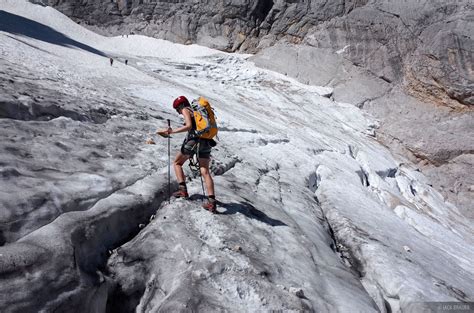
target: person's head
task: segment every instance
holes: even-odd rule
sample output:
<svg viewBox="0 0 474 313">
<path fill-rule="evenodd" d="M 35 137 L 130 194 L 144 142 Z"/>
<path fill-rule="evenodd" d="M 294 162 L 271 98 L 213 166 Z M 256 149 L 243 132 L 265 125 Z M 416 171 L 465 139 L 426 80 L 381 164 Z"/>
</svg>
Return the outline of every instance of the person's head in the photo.
<svg viewBox="0 0 474 313">
<path fill-rule="evenodd" d="M 173 103 L 173 107 L 180 115 L 181 113 L 183 108 L 191 106 L 188 100 L 185 96 L 180 96 L 174 100 Z"/>
</svg>

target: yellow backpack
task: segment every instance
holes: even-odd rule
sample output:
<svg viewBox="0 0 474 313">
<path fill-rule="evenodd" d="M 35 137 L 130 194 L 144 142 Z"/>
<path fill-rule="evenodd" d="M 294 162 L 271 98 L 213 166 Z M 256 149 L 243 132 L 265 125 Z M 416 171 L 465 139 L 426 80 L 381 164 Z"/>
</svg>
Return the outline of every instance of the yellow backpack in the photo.
<svg viewBox="0 0 474 313">
<path fill-rule="evenodd" d="M 194 116 L 196 127 L 195 131 L 199 138 L 208 139 L 212 139 L 217 135 L 218 129 L 214 112 L 208 100 L 202 97 L 200 97 L 192 101 L 191 106 Z"/>
</svg>

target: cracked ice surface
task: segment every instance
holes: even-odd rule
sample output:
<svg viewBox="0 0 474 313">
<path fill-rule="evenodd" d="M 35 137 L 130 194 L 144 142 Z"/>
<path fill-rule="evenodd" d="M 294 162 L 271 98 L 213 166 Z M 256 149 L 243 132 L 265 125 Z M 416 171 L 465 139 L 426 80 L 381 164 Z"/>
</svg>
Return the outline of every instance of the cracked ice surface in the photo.
<svg viewBox="0 0 474 313">
<path fill-rule="evenodd" d="M 105 306 L 106 297 L 100 286 L 116 286 L 108 305 L 117 311 L 136 310 L 140 312 L 188 310 L 217 311 L 313 310 L 320 312 L 348 312 L 397 311 L 415 301 L 473 301 L 472 225 L 436 192 L 422 174 L 406 160 L 393 155 L 373 138 L 375 121 L 351 104 L 334 102 L 324 96 L 332 92 L 326 88 L 304 85 L 284 76 L 255 67 L 244 55 L 227 54 L 196 46 L 183 46 L 140 36 L 105 38 L 91 33 L 50 8 L 39 7 L 20 1 L 2 1 L 0 8 L 51 27 L 77 41 L 117 58 L 111 67 L 107 58 L 87 51 L 6 32 L 0 32 L 2 102 L 23 110 L 21 114 L 2 110 L 2 149 L 2 234 L 8 244 L 1 248 L 27 260 L 36 278 L 28 284 L 24 270 L 11 265 L 0 267 L 4 272 L 13 268 L 15 278 L 5 278 L 1 296 L 13 287 L 22 291 L 7 300 L 9 311 L 20 311 L 18 303 L 31 308 L 59 309 L 68 301 L 75 301 L 85 312 Z M 153 193 L 166 192 L 167 142 L 156 138 L 157 145 L 143 145 L 148 134 L 171 118 L 173 128 L 183 123 L 169 105 L 180 94 L 191 98 L 203 95 L 213 103 L 220 127 L 218 146 L 213 151 L 213 165 L 220 215 L 212 215 L 200 208 L 200 178 L 188 181 L 194 201 L 152 202 Z M 157 216 L 132 240 L 113 251 L 105 269 L 109 278 L 104 279 L 98 256 L 127 237 L 116 233 L 136 220 L 130 212 L 150 203 Z M 53 254 L 69 280 L 55 276 L 54 267 L 45 267 L 43 249 Z M 48 294 L 34 294 L 48 284 L 43 274 L 57 282 Z M 173 154 L 179 149 L 182 134 L 172 138 Z M 35 262 L 23 248 L 25 244 L 35 247 Z M 62 244 L 47 238 L 53 234 Z M 71 291 L 72 280 L 79 286 Z M 127 57 L 128 67 L 120 62 Z"/>
</svg>

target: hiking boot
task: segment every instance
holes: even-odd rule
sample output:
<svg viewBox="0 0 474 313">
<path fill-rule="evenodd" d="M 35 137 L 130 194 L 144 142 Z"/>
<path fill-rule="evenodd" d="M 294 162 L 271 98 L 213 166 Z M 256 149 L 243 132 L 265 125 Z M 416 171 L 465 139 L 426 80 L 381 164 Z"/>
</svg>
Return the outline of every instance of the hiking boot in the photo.
<svg viewBox="0 0 474 313">
<path fill-rule="evenodd" d="M 183 189 L 179 189 L 179 190 L 173 193 L 172 196 L 176 198 L 188 198 L 189 196 L 187 191 Z"/>
<path fill-rule="evenodd" d="M 203 207 L 203 208 L 209 211 L 214 214 L 217 213 L 217 205 L 216 201 L 209 201 L 201 206 Z"/>
</svg>

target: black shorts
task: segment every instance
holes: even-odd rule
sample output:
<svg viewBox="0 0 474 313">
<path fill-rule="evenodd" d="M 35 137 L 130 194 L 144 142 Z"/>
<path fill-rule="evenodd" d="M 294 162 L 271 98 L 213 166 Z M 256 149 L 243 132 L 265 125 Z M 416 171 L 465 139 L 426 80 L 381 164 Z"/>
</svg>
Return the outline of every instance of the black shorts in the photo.
<svg viewBox="0 0 474 313">
<path fill-rule="evenodd" d="M 209 140 L 201 139 L 189 139 L 191 140 L 186 140 L 184 141 L 182 146 L 181 147 L 181 151 L 184 155 L 191 156 L 194 154 L 198 154 L 198 157 L 206 159 L 210 158 L 210 155 L 212 148 L 211 144 Z M 198 145 L 199 147 L 199 152 L 198 149 Z"/>
</svg>

